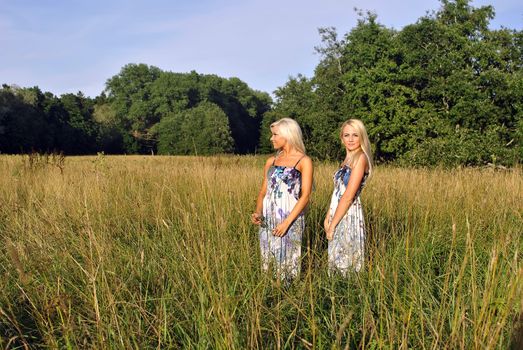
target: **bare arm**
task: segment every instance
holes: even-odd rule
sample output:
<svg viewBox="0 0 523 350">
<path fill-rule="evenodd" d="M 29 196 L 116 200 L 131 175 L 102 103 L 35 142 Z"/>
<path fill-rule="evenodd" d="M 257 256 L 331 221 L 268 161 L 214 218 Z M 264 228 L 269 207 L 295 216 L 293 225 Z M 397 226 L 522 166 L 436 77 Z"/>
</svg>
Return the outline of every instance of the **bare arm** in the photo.
<svg viewBox="0 0 523 350">
<path fill-rule="evenodd" d="M 285 235 L 289 227 L 300 214 L 308 205 L 312 190 L 313 176 L 313 166 L 312 161 L 307 155 L 300 162 L 297 167 L 301 174 L 301 190 L 299 199 L 286 219 L 281 222 L 273 231 L 274 235 L 281 237 Z"/>
<path fill-rule="evenodd" d="M 260 225 L 261 223 L 261 219 L 263 215 L 263 200 L 265 196 L 267 188 L 267 173 L 274 160 L 274 157 L 270 157 L 266 162 L 264 168 L 263 177 L 263 181 L 257 198 L 255 211 L 251 215 L 251 220 L 253 224 Z"/>
<path fill-rule="evenodd" d="M 359 188 L 364 176 L 365 170 L 367 166 L 367 158 L 363 153 L 359 158 L 356 164 L 352 170 L 351 168 L 351 172 L 348 184 L 346 189 L 339 201 L 330 223 L 325 225 L 326 227 L 327 239 L 330 240 L 333 238 L 334 231 L 336 227 L 339 223 L 350 207 Z M 327 217 L 330 216 L 328 212 Z M 328 218 L 325 220 L 328 221 Z"/>
</svg>

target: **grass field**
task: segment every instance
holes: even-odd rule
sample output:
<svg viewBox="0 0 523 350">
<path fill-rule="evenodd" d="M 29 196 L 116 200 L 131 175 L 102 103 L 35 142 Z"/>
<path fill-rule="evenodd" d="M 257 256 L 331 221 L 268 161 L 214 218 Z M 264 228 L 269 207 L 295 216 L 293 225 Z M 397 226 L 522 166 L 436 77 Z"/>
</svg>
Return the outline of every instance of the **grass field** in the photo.
<svg viewBox="0 0 523 350">
<path fill-rule="evenodd" d="M 467 349 L 521 349 L 523 345 L 523 173 L 522 169 L 501 170 L 483 169 L 432 170 L 379 167 L 361 195 L 368 226 L 366 265 L 364 271 L 346 277 L 326 275 L 326 243 L 321 226 L 332 188 L 333 164 L 315 163 L 315 189 L 308 213 L 301 277 L 288 287 L 260 271 L 257 232 L 249 219 L 261 181 L 264 157 L 216 157 L 100 156 L 88 157 L 0 156 L 0 233 L 3 244 L 0 256 L 0 348 L 131 349 L 175 348 L 222 349 L 228 348 Z"/>
</svg>

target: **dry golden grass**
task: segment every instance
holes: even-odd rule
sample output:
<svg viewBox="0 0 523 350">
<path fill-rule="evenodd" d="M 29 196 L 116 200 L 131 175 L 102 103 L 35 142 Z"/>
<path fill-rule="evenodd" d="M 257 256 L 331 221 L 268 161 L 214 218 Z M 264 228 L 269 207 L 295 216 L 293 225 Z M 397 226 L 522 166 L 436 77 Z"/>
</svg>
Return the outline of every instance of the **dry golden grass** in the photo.
<svg viewBox="0 0 523 350">
<path fill-rule="evenodd" d="M 194 157 L 102 156 L 54 158 L 0 155 L 0 232 L 4 247 L 0 256 L 2 290 L 0 294 L 0 346 L 6 348 L 42 347 L 49 348 L 301 348 L 442 349 L 471 348 L 504 349 L 518 344 L 516 328 L 521 319 L 523 288 L 522 249 L 523 178 L 521 169 L 498 171 L 490 169 L 427 170 L 378 167 L 362 196 L 369 230 L 366 269 L 347 278 L 327 276 L 325 269 L 325 241 L 320 227 L 332 188 L 333 164 L 316 163 L 315 190 L 308 214 L 301 278 L 288 287 L 260 272 L 256 229 L 248 222 L 262 178 L 263 158 L 250 156 Z"/>
</svg>

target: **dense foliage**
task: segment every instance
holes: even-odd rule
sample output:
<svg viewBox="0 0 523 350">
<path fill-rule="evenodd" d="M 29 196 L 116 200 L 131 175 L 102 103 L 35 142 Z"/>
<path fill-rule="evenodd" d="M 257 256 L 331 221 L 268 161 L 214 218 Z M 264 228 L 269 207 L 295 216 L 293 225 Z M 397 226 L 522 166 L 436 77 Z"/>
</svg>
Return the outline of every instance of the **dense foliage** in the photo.
<svg viewBox="0 0 523 350">
<path fill-rule="evenodd" d="M 24 88 L 4 85 L 0 92 L 0 153 L 52 152 L 59 151 L 69 154 L 91 154 L 101 150 L 107 153 L 149 153 L 158 151 L 164 154 L 181 154 L 250 153 L 255 151 L 258 144 L 260 125 L 264 113 L 269 110 L 272 100 L 268 94 L 250 89 L 246 84 L 237 78 L 226 79 L 213 75 L 203 75 L 193 72 L 184 74 L 180 73 L 164 72 L 157 68 L 143 64 L 129 64 L 122 68 L 121 72 L 108 80 L 105 91 L 95 99 L 85 97 L 80 91 L 77 95 L 67 94 L 57 97 L 48 92 L 42 93 L 38 87 Z"/>
<path fill-rule="evenodd" d="M 442 0 L 440 9 L 399 30 L 383 27 L 374 13 L 361 13 L 357 25 L 340 38 L 334 28 L 320 28 L 322 45 L 316 48 L 321 58 L 312 77 L 296 76 L 275 91 L 275 104 L 267 93 L 253 90 L 236 77 L 227 79 L 212 75 L 167 72 L 145 64 L 128 64 L 116 75 L 107 80 L 105 91 L 93 100 L 80 93 L 57 96 L 34 88 L 21 88 L 4 85 L 0 92 L 0 153 L 21 153 L 33 151 L 61 151 L 68 154 L 113 153 L 201 154 L 271 152 L 268 125 L 274 120 L 289 116 L 296 119 L 303 128 L 308 154 L 320 159 L 339 159 L 342 151 L 339 143 L 338 126 L 347 118 L 361 118 L 367 126 L 377 161 L 414 165 L 515 165 L 523 160 L 523 32 L 509 29 L 489 29 L 489 22 L 495 16 L 492 6 L 473 8 L 467 0 Z"/>
<path fill-rule="evenodd" d="M 224 112 L 215 104 L 208 102 L 204 102 L 195 107 L 185 111 L 172 114 L 162 119 L 158 126 L 159 142 L 158 149 L 160 153 L 165 154 L 171 153 L 180 154 L 214 154 L 231 152 L 234 145 L 234 141 L 231 136 L 228 120 Z"/>
<path fill-rule="evenodd" d="M 114 119 L 121 129 L 126 130 L 125 148 L 131 152 L 143 152 L 156 148 L 156 142 L 160 140 L 159 152 L 166 154 L 173 153 L 182 154 L 193 153 L 195 143 L 204 135 L 200 133 L 202 127 L 208 129 L 204 132 L 206 139 L 205 144 L 196 146 L 203 154 L 232 151 L 239 153 L 254 152 L 258 142 L 260 125 L 263 115 L 270 107 L 272 101 L 268 94 L 252 90 L 243 82 L 237 78 L 224 79 L 214 75 L 203 75 L 193 72 L 185 74 L 181 73 L 164 72 L 155 67 L 148 66 L 144 64 L 129 64 L 123 68 L 119 74 L 108 80 L 106 85 L 107 101 L 114 113 Z M 233 147 L 228 142 L 232 135 Z M 211 127 L 217 127 L 216 132 L 212 132 Z M 174 137 L 176 145 L 171 141 Z M 165 134 L 169 129 L 171 134 Z M 198 138 L 192 138 L 198 133 Z"/>
<path fill-rule="evenodd" d="M 362 14 L 356 27 L 339 39 L 334 28 L 320 28 L 323 46 L 316 48 L 322 58 L 311 79 L 301 76 L 293 78 L 275 92 L 277 99 L 274 110 L 266 114 L 265 125 L 283 115 L 289 115 L 298 120 L 303 127 L 310 153 L 321 158 L 337 158 L 340 150 L 336 127 L 349 118 L 360 118 L 366 123 L 377 159 L 381 161 L 399 161 L 403 163 L 418 165 L 442 164 L 447 165 L 476 165 L 488 163 L 515 164 L 523 159 L 523 32 L 508 29 L 490 30 L 488 26 L 495 10 L 489 6 L 473 9 L 467 0 L 444 1 L 440 10 L 425 16 L 400 31 L 387 28 L 378 23 L 376 15 L 371 13 Z M 270 145 L 262 138 L 262 148 L 266 151 Z"/>
<path fill-rule="evenodd" d="M 60 151 L 73 154 L 83 154 L 92 153 L 101 148 L 103 135 L 101 126 L 93 118 L 95 100 L 86 97 L 80 92 L 76 94 L 64 94 L 59 98 L 48 92 L 44 93 L 37 87 L 25 88 L 4 85 L 0 91 L 0 153 L 22 153 L 34 151 Z"/>
</svg>

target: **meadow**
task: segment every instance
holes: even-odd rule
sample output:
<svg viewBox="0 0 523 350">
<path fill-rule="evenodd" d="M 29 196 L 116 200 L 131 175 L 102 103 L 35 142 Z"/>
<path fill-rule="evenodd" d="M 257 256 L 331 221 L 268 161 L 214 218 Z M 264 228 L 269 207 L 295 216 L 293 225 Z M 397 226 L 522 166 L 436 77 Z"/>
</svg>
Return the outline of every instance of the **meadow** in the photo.
<svg viewBox="0 0 523 350">
<path fill-rule="evenodd" d="M 90 157 L 26 156 L 0 156 L 0 233 L 3 244 L 0 255 L 0 347 L 11 349 L 45 348 L 86 349 L 244 349 L 324 348 L 365 349 L 521 349 L 523 345 L 523 170 L 479 168 L 443 169 L 409 169 L 386 166 L 378 167 L 361 195 L 368 227 L 365 270 L 346 277 L 326 274 L 326 241 L 321 227 L 332 189 L 332 176 L 337 164 L 316 162 L 315 167 L 315 190 L 308 210 L 301 277 L 288 286 L 260 270 L 257 230 L 249 221 L 262 178 L 263 157 L 245 156 L 187 157 L 137 156 L 99 156 Z"/>
</svg>

